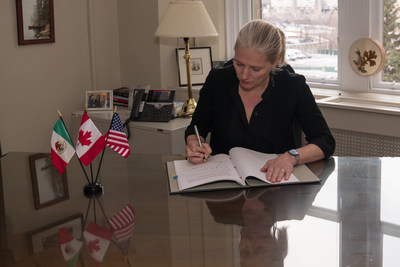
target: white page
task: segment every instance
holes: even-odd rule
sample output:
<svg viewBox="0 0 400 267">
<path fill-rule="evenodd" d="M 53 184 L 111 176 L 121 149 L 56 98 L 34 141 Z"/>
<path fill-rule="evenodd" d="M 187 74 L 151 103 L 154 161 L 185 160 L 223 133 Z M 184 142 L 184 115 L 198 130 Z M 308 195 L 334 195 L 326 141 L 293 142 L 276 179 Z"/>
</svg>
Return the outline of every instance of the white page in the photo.
<svg viewBox="0 0 400 267">
<path fill-rule="evenodd" d="M 265 164 L 269 160 L 276 158 L 276 154 L 267 154 L 240 147 L 235 147 L 230 150 L 230 155 L 235 166 L 236 166 L 240 176 L 244 178 L 250 176 L 255 177 L 265 182 L 270 183 L 266 178 L 266 173 L 261 172 L 260 170 Z M 299 181 L 297 177 L 292 173 L 288 180 L 283 180 L 279 183 L 295 182 Z"/>
<path fill-rule="evenodd" d="M 204 184 L 210 183 L 216 181 L 225 180 L 229 180 L 234 181 L 242 185 L 245 185 L 245 181 L 240 178 L 228 155 L 220 154 L 218 155 L 212 156 L 207 159 L 207 162 L 201 164 L 195 165 L 191 163 L 187 160 L 182 160 L 174 161 L 175 171 L 176 172 L 179 189 L 181 190 Z"/>
</svg>

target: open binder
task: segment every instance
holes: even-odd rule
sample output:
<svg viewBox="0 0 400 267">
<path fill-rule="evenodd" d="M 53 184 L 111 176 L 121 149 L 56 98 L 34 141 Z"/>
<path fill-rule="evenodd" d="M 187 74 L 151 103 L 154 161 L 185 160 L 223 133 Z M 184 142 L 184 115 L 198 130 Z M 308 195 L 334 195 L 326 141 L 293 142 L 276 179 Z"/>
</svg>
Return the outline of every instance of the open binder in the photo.
<svg viewBox="0 0 400 267">
<path fill-rule="evenodd" d="M 167 168 L 170 194 L 207 191 L 231 189 L 241 189 L 271 186 L 277 186 L 289 184 L 317 183 L 321 180 L 305 165 L 299 165 L 294 168 L 291 178 L 289 180 L 278 183 L 271 183 L 266 181 L 264 173 L 258 171 L 267 160 L 277 156 L 274 154 L 267 154 L 258 152 L 243 148 L 235 148 L 230 151 L 230 155 L 225 155 L 226 163 L 224 159 L 216 158 L 218 155 L 212 156 L 207 162 L 200 165 L 194 165 L 184 160 L 167 161 Z M 213 168 L 222 166 L 223 163 L 229 165 L 229 160 L 232 160 L 233 164 L 232 167 L 227 167 L 229 175 L 217 177 L 217 173 Z M 201 180 L 200 184 L 193 183 L 189 186 L 182 186 L 183 182 L 178 179 L 192 180 L 194 179 Z M 238 175 L 243 182 L 236 182 L 237 178 L 234 179 L 228 176 L 233 173 L 232 168 L 236 171 L 236 169 L 241 169 Z M 240 166 L 234 163 L 236 158 L 237 163 L 240 158 Z M 176 165 L 181 172 L 177 172 Z M 215 178 L 211 176 L 215 173 Z M 258 178 L 254 177 L 258 174 Z M 183 163 L 184 168 L 181 167 Z"/>
</svg>

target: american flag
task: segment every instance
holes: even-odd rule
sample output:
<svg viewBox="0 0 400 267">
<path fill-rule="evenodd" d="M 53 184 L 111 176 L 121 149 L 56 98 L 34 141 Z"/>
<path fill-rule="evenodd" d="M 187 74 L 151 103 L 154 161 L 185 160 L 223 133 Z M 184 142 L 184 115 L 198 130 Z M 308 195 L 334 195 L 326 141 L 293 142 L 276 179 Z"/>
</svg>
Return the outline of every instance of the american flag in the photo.
<svg viewBox="0 0 400 267">
<path fill-rule="evenodd" d="M 123 254 L 128 254 L 129 246 L 133 229 L 134 223 L 134 212 L 132 207 L 128 204 L 116 214 L 113 217 L 109 218 L 109 222 L 114 232 L 117 241 L 121 250 L 122 250 Z"/>
<path fill-rule="evenodd" d="M 130 149 L 128 141 L 125 133 L 123 127 L 120 117 L 118 113 L 114 113 L 112 120 L 110 129 L 108 133 L 107 144 L 108 148 L 109 147 L 121 155 L 126 158 L 128 157 L 130 153 Z"/>
</svg>

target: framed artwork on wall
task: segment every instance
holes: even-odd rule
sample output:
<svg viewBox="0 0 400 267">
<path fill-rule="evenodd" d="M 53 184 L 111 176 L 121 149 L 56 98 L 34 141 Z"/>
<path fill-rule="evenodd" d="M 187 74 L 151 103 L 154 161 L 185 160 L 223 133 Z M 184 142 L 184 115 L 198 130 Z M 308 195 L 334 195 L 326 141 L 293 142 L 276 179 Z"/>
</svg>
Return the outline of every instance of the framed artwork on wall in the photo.
<svg viewBox="0 0 400 267">
<path fill-rule="evenodd" d="M 98 91 L 86 91 L 86 110 L 92 110 L 90 111 L 99 110 L 112 110 L 113 108 L 113 91 L 111 90 L 102 90 Z"/>
<path fill-rule="evenodd" d="M 376 74 L 380 72 L 383 68 L 385 63 L 386 57 L 385 49 L 381 43 L 377 40 L 370 38 L 361 38 L 355 41 L 354 41 L 349 50 L 349 63 L 354 72 L 363 77 L 368 77 Z"/>
<path fill-rule="evenodd" d="M 60 202 L 69 199 L 69 192 L 68 188 L 67 175 L 65 170 L 61 176 L 58 171 L 55 167 L 51 159 L 50 153 L 39 153 L 41 154 L 36 154 L 29 157 L 30 171 L 31 175 L 33 192 L 34 202 L 35 209 L 40 209 Z"/>
<path fill-rule="evenodd" d="M 24 45 L 46 43 L 55 43 L 54 16 L 53 0 L 16 0 L 17 18 L 18 40 L 18 45 Z"/>
<path fill-rule="evenodd" d="M 212 64 L 211 47 L 195 47 L 190 49 L 189 53 L 191 57 L 190 63 L 192 76 L 192 85 L 203 85 L 205 81 L 207 76 L 212 68 Z M 185 48 L 176 48 L 176 57 L 178 66 L 179 86 L 187 86 L 187 81 L 186 62 L 184 58 L 185 52 Z"/>
</svg>

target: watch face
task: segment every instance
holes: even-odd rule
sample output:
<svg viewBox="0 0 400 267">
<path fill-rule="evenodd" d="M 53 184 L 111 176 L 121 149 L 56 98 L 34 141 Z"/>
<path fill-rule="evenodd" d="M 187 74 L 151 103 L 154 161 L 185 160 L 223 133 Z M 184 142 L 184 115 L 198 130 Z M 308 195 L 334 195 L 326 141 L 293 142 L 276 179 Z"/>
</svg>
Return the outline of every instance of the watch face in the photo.
<svg viewBox="0 0 400 267">
<path fill-rule="evenodd" d="M 296 151 L 298 150 L 292 149 L 289 151 L 290 154 L 296 156 L 300 154 Z"/>
</svg>

